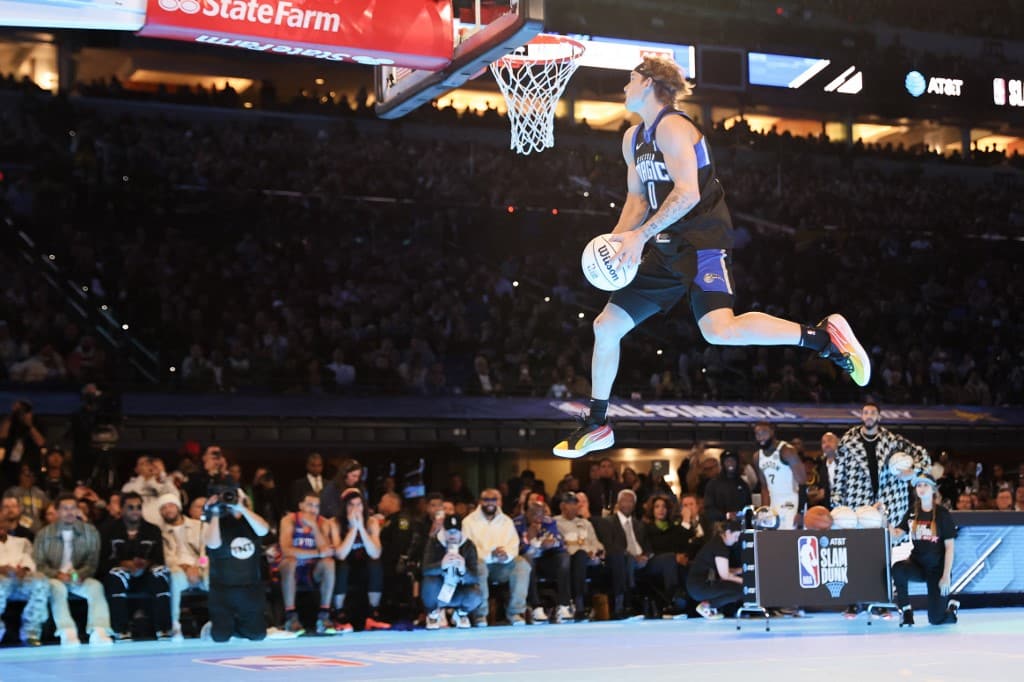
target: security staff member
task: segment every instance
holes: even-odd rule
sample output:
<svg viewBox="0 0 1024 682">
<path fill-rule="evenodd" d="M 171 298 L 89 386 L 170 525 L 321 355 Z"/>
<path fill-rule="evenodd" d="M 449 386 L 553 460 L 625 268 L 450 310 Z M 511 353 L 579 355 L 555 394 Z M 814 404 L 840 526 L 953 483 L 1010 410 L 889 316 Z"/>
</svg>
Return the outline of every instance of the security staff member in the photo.
<svg viewBox="0 0 1024 682">
<path fill-rule="evenodd" d="M 223 642 L 235 635 L 255 641 L 264 639 L 266 635 L 265 611 L 265 592 L 261 577 L 261 538 L 269 533 L 269 526 L 265 520 L 237 501 L 231 504 L 222 503 L 216 493 L 208 499 L 205 509 L 210 517 L 203 534 L 210 566 L 210 585 L 208 608 L 211 621 L 203 628 L 203 636 L 210 635 L 214 641 Z"/>
</svg>

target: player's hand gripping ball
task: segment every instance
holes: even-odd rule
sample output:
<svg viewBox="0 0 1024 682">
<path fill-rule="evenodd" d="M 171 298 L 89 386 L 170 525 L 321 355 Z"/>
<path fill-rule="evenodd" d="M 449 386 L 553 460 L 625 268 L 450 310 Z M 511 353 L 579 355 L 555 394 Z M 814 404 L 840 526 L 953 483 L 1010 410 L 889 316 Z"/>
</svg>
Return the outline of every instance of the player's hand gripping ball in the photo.
<svg viewBox="0 0 1024 682">
<path fill-rule="evenodd" d="M 590 284 L 603 291 L 616 291 L 626 286 L 635 278 L 639 265 L 634 265 L 626 267 L 616 265 L 613 258 L 619 249 L 621 245 L 610 240 L 611 234 L 604 234 L 596 237 L 587 244 L 582 255 L 581 262 L 583 273 Z"/>
</svg>

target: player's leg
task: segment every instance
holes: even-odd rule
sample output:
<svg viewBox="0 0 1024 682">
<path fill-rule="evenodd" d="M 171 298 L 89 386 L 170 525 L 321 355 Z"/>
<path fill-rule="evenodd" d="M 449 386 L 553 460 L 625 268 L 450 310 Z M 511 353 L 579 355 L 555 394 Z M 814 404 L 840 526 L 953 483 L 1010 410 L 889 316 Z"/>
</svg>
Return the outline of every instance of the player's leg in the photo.
<svg viewBox="0 0 1024 682">
<path fill-rule="evenodd" d="M 697 251 L 697 272 L 690 292 L 694 313 L 703 336 L 710 344 L 743 346 L 752 345 L 767 346 L 790 345 L 808 348 L 831 360 L 844 371 L 850 374 L 855 383 L 864 387 L 870 381 L 871 367 L 870 358 L 857 339 L 845 318 L 837 314 L 830 315 L 815 326 L 804 325 L 760 312 L 751 312 L 735 315 L 733 309 L 734 294 L 729 252 L 722 248 Z"/>
<path fill-rule="evenodd" d="M 634 280 L 626 287 L 613 293 L 605 307 L 594 321 L 594 347 L 592 359 L 592 396 L 589 413 L 579 428 L 553 448 L 554 454 L 565 458 L 578 458 L 590 452 L 611 447 L 614 443 L 614 435 L 607 421 L 608 402 L 619 366 L 621 341 L 631 330 L 656 313 L 668 310 L 686 294 L 696 263 L 690 250 L 685 258 L 680 257 L 671 262 L 653 251 L 646 255 Z"/>
<path fill-rule="evenodd" d="M 594 345 L 592 357 L 592 397 L 589 413 L 577 429 L 553 447 L 553 453 L 561 457 L 578 458 L 592 451 L 605 449 L 614 445 L 614 434 L 607 420 L 607 409 L 612 387 L 619 367 L 621 339 L 639 324 L 629 312 L 610 300 L 594 321 Z M 642 320 L 657 311 L 657 307 L 650 303 L 650 313 L 640 316 Z"/>
</svg>

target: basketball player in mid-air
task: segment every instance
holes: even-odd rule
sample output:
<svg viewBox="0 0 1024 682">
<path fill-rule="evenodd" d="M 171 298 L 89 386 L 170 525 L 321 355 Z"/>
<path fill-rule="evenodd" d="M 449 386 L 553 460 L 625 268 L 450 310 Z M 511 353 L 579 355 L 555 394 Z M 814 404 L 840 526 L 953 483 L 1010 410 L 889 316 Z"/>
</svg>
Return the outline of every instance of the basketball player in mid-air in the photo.
<svg viewBox="0 0 1024 682">
<path fill-rule="evenodd" d="M 594 323 L 595 339 L 592 362 L 592 395 L 589 414 L 580 427 L 552 448 L 555 455 L 572 459 L 614 445 L 614 434 L 607 420 L 608 403 L 619 362 L 621 338 L 655 313 L 666 312 L 687 295 L 703 336 L 709 343 L 721 345 L 793 345 L 807 348 L 833 361 L 861 387 L 870 380 L 870 359 L 842 316 L 834 313 L 813 327 L 756 312 L 733 314 L 734 291 L 730 266 L 733 229 L 709 145 L 699 126 L 674 106 L 677 100 L 690 92 L 679 66 L 670 59 L 648 57 L 632 71 L 624 89 L 626 110 L 639 114 L 643 122 L 626 130 L 621 147 L 627 168 L 628 195 L 611 239 L 619 243 L 615 263 L 625 266 L 640 264 L 636 277 L 627 287 L 614 292 Z"/>
</svg>

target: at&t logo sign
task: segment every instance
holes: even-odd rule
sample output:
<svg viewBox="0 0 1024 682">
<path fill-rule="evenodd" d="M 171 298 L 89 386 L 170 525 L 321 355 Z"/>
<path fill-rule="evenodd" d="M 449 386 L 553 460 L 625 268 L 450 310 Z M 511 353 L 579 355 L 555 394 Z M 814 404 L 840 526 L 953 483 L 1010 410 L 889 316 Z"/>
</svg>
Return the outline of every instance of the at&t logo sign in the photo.
<svg viewBox="0 0 1024 682">
<path fill-rule="evenodd" d="M 907 92 L 914 97 L 919 97 L 926 93 L 947 96 L 959 97 L 964 83 L 963 79 L 958 79 L 935 76 L 928 78 L 918 71 L 914 70 L 907 73 L 904 82 Z"/>
</svg>

